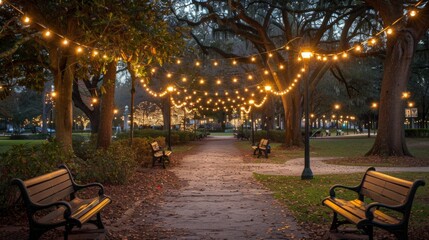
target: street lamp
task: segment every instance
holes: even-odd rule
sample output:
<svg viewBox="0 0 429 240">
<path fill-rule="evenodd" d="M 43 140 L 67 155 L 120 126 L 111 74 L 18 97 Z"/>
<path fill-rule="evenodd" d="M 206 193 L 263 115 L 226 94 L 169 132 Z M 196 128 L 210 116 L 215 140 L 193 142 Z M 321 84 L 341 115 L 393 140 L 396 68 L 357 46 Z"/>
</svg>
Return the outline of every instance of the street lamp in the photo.
<svg viewBox="0 0 429 240">
<path fill-rule="evenodd" d="M 253 111 L 251 111 L 251 118 L 252 126 L 251 124 L 252 138 L 252 146 L 255 145 L 254 136 L 254 122 L 253 115 Z M 254 104 L 254 100 L 252 98 L 250 101 L 249 99 L 249 104 L 252 105 Z"/>
<path fill-rule="evenodd" d="M 375 116 L 375 112 L 378 107 L 378 103 L 374 102 L 375 103 L 372 103 L 371 107 L 373 110 L 373 115 L 372 124 L 371 124 L 373 128 L 374 134 L 375 136 L 376 131 Z"/>
<path fill-rule="evenodd" d="M 304 158 L 305 164 L 304 169 L 301 176 L 301 179 L 312 179 L 313 175 L 312 171 L 310 167 L 310 156 L 309 149 L 310 145 L 309 138 L 309 95 L 308 91 L 309 91 L 308 87 L 309 89 L 308 75 L 305 79 L 304 86 L 304 96 L 305 118 L 305 147 Z M 312 55 L 312 53 L 308 51 L 301 51 L 301 56 L 304 60 L 304 68 L 306 68 L 306 64 Z"/>
<path fill-rule="evenodd" d="M 169 94 L 169 99 L 168 103 L 169 111 L 168 130 L 168 150 L 171 150 L 171 101 L 172 95 L 171 97 L 173 90 L 174 92 L 174 87 L 170 85 L 170 86 L 167 87 L 167 90 Z"/>
</svg>

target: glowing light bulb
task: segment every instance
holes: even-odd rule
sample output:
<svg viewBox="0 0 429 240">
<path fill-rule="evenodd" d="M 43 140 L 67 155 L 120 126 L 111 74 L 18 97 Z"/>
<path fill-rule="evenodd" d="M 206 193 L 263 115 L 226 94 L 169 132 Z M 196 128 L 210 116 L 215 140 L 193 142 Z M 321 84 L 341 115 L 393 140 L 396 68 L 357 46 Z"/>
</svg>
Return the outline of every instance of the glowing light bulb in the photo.
<svg viewBox="0 0 429 240">
<path fill-rule="evenodd" d="M 176 62 L 177 64 L 181 64 L 181 60 L 179 58 Z"/>
<path fill-rule="evenodd" d="M 94 55 L 94 57 L 98 55 L 100 53 L 96 50 L 93 50 L 92 55 L 93 57 Z"/>
<path fill-rule="evenodd" d="M 256 58 L 255 57 L 251 57 L 251 61 L 254 62 L 256 61 Z"/>
<path fill-rule="evenodd" d="M 51 34 L 50 30 L 46 30 L 44 33 L 45 38 L 46 37 L 50 37 L 51 35 Z"/>
<path fill-rule="evenodd" d="M 76 48 L 76 51 L 78 54 L 83 52 L 82 46 L 81 48 L 80 46 Z"/>
<path fill-rule="evenodd" d="M 65 38 L 62 42 L 63 45 L 65 46 L 69 44 L 69 40 Z"/>
<path fill-rule="evenodd" d="M 185 77 L 183 77 L 182 80 L 182 82 L 187 82 L 187 78 Z"/>
<path fill-rule="evenodd" d="M 393 29 L 392 28 L 388 28 L 386 31 L 387 34 L 389 35 L 393 34 Z"/>
<path fill-rule="evenodd" d="M 233 60 L 232 64 L 235 65 L 237 65 L 237 61 L 235 60 Z"/>
<path fill-rule="evenodd" d="M 348 55 L 345 51 L 342 55 L 343 58 L 347 58 L 348 56 Z"/>
<path fill-rule="evenodd" d="M 195 64 L 196 66 L 200 66 L 200 62 L 198 60 Z"/>
<path fill-rule="evenodd" d="M 415 10 L 411 10 L 409 13 L 411 17 L 413 17 L 417 15 L 417 11 Z"/>
<path fill-rule="evenodd" d="M 27 24 L 30 23 L 31 19 L 27 16 L 24 16 L 23 18 L 23 22 Z"/>
</svg>

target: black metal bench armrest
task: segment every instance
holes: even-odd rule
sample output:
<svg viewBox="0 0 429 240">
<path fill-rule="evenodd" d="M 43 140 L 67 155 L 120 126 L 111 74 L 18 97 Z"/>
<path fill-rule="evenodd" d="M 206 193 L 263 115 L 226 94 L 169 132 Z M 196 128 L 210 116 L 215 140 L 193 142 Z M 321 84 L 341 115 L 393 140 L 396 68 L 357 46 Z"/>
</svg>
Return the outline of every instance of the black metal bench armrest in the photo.
<svg viewBox="0 0 429 240">
<path fill-rule="evenodd" d="M 331 198 L 335 198 L 336 194 L 335 193 L 335 189 L 337 188 L 341 188 L 353 191 L 357 193 L 358 193 L 358 192 L 360 188 L 360 186 L 346 186 L 337 184 L 337 185 L 332 186 L 329 191 L 330 195 Z"/>
<path fill-rule="evenodd" d="M 98 183 L 91 183 L 83 185 L 82 185 L 75 183 L 74 184 L 75 191 L 78 191 L 86 188 L 93 187 L 98 187 L 100 188 L 98 194 L 100 195 L 98 196 L 104 195 L 104 188 L 102 184 Z"/>
<path fill-rule="evenodd" d="M 31 203 L 31 208 L 34 208 L 35 210 L 33 212 L 39 211 L 45 209 L 57 206 L 63 206 L 65 207 L 64 216 L 65 219 L 69 218 L 71 215 L 71 206 L 68 202 L 64 201 L 58 201 L 49 204 L 45 204 Z"/>
<path fill-rule="evenodd" d="M 368 220 L 372 221 L 374 218 L 374 216 L 373 211 L 377 210 L 379 208 L 385 208 L 403 213 L 403 209 L 404 205 L 403 204 L 399 205 L 389 205 L 377 202 L 372 202 L 374 203 L 371 203 L 366 206 L 365 215 Z"/>
</svg>

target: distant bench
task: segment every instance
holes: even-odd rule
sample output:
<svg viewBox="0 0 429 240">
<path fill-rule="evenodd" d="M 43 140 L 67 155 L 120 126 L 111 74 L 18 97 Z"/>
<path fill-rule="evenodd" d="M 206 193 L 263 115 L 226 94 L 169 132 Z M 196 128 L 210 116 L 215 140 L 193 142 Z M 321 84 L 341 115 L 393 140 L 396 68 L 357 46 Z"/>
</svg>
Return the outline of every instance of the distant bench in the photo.
<svg viewBox="0 0 429 240">
<path fill-rule="evenodd" d="M 157 162 L 161 164 L 164 169 L 166 168 L 166 163 L 167 165 L 170 161 L 170 156 L 172 152 L 173 151 L 167 150 L 163 150 L 163 149 L 156 141 L 151 143 L 150 144 L 152 152 L 153 162 L 152 166 L 156 166 L 155 165 Z"/>
<path fill-rule="evenodd" d="M 258 159 L 263 153 L 265 157 L 268 158 L 268 153 L 270 153 L 270 151 L 269 140 L 267 139 L 262 138 L 257 146 L 252 146 L 253 151 L 254 149 L 253 155 L 257 155 L 255 154 L 258 153 Z"/>
<path fill-rule="evenodd" d="M 104 194 L 104 187 L 99 183 L 93 183 L 85 185 L 80 185 L 75 182 L 69 170 L 65 165 L 61 165 L 59 170 L 49 173 L 24 181 L 15 177 L 11 182 L 19 187 L 27 212 L 29 222 L 30 232 L 29 239 L 37 239 L 47 231 L 58 227 L 65 226 L 64 239 L 67 239 L 73 227 L 80 227 L 86 222 L 94 224 L 100 229 L 105 229 L 101 220 L 100 211 L 111 202 L 110 198 Z M 82 199 L 76 196 L 79 191 L 91 187 L 99 187 L 98 196 L 88 199 Z"/>
<path fill-rule="evenodd" d="M 371 167 L 366 172 L 360 184 L 354 187 L 350 187 L 339 185 L 334 185 L 330 190 L 330 196 L 321 201 L 324 205 L 332 209 L 334 213 L 333 220 L 330 230 L 337 231 L 340 225 L 349 223 L 354 224 L 368 235 L 369 239 L 373 239 L 373 227 L 380 227 L 392 233 L 399 239 L 408 239 L 408 224 L 413 201 L 415 193 L 418 187 L 426 185 L 423 180 L 417 180 L 413 182 L 408 181 L 375 171 L 375 168 Z M 358 198 L 353 200 L 346 200 L 336 197 L 336 188 L 342 188 L 356 192 Z M 338 220 L 338 215 L 342 216 L 345 220 L 341 221 Z"/>
</svg>

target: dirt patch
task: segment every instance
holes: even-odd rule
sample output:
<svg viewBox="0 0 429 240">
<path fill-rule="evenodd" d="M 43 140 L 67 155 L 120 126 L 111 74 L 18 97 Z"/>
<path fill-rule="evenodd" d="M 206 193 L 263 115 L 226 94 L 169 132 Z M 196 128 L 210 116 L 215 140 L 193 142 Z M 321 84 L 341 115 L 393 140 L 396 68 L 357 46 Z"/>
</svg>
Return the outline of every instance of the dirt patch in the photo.
<svg viewBox="0 0 429 240">
<path fill-rule="evenodd" d="M 429 158 L 425 158 L 403 157 L 386 157 L 371 156 L 369 157 L 354 157 L 334 159 L 327 160 L 323 160 L 325 163 L 338 165 L 357 166 L 363 166 L 386 167 L 425 167 L 429 166 Z"/>
</svg>

